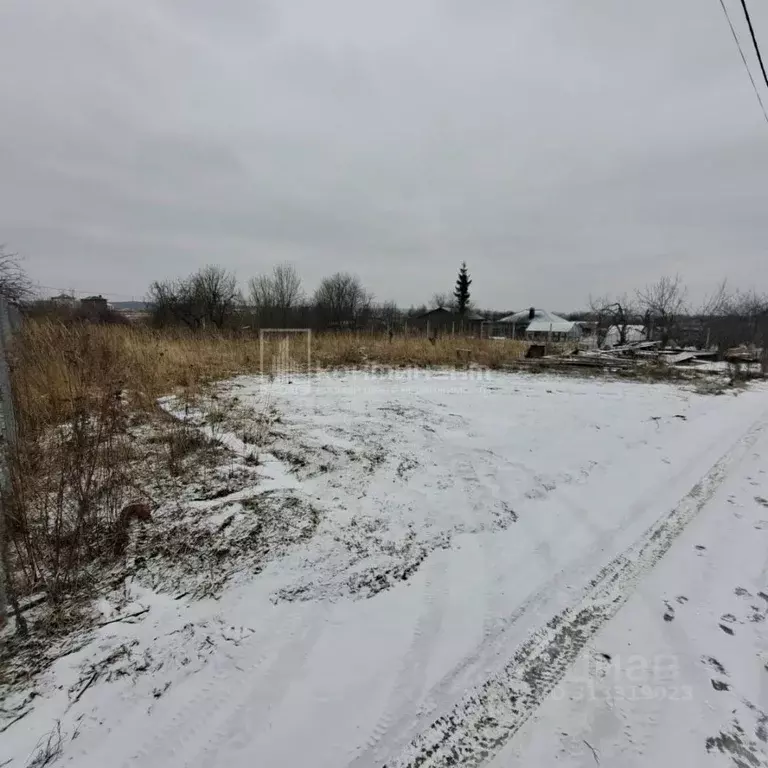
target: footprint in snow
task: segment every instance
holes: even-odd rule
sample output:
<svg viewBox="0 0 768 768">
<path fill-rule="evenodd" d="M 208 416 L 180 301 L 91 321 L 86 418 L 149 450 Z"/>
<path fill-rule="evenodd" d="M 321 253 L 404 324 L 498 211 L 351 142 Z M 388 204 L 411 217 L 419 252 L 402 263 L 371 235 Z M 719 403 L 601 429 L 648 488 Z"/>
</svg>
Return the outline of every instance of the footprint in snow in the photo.
<svg viewBox="0 0 768 768">
<path fill-rule="evenodd" d="M 672 622 L 675 617 L 675 610 L 673 606 L 671 606 L 669 602 L 665 601 L 666 612 L 662 615 L 665 622 Z"/>
<path fill-rule="evenodd" d="M 713 657 L 708 657 L 704 656 L 701 660 L 705 665 L 713 669 L 723 676 L 728 676 L 727 672 L 725 668 L 718 660 Z"/>
<path fill-rule="evenodd" d="M 701 554 L 706 551 L 706 547 L 703 545 L 695 545 L 695 547 L 694 547 L 698 554 L 702 555 Z"/>
<path fill-rule="evenodd" d="M 730 690 L 730 685 L 723 681 L 712 679 L 711 682 L 713 688 L 717 691 L 726 691 Z"/>
<path fill-rule="evenodd" d="M 683 595 L 681 595 L 676 597 L 676 601 L 680 604 L 684 604 L 688 602 L 688 598 Z"/>
<path fill-rule="evenodd" d="M 754 499 L 757 503 L 767 508 L 768 508 L 768 500 L 763 497 L 759 496 L 755 496 Z"/>
<path fill-rule="evenodd" d="M 718 624 L 722 631 L 723 631 L 727 634 L 732 636 L 734 635 L 734 631 L 729 627 L 728 626 L 723 624 Z"/>
</svg>

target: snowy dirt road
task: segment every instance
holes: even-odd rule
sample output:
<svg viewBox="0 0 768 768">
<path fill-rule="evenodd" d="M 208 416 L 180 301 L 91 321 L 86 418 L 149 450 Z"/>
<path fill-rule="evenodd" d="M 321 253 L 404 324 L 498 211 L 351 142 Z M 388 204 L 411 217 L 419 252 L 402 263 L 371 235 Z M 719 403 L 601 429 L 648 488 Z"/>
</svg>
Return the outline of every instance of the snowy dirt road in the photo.
<svg viewBox="0 0 768 768">
<path fill-rule="evenodd" d="M 759 456 L 765 456 L 768 392 L 756 389 L 736 395 L 703 396 L 671 386 L 536 376 L 407 372 L 398 376 L 345 374 L 271 383 L 241 378 L 221 387 L 218 399 L 267 407 L 279 414 L 260 466 L 261 482 L 254 492 L 288 491 L 318 512 L 314 533 L 267 563 L 259 573 L 241 572 L 217 599 L 189 600 L 131 584 L 135 603 L 150 609 L 137 624 L 108 624 L 86 647 L 59 660 L 40 683 L 34 711 L 1 734 L 0 759 L 24 766 L 40 737 L 60 718 L 65 740 L 63 755 L 78 766 L 315 766 L 322 767 L 561 764 L 589 765 L 616 754 L 615 765 L 665 763 L 649 746 L 655 735 L 668 743 L 677 737 L 674 723 L 649 726 L 663 709 L 657 700 L 632 732 L 637 701 L 614 702 L 596 692 L 587 711 L 571 677 L 587 662 L 604 686 L 613 685 L 630 631 L 643 640 L 637 655 L 676 657 L 681 669 L 677 689 L 694 691 L 680 723 L 699 764 L 729 765 L 738 722 L 748 754 L 762 760 L 756 728 L 765 728 L 765 636 L 759 634 L 768 604 L 765 553 L 768 540 L 768 493 Z M 83 671 L 123 647 L 148 664 L 72 691 Z M 718 716 L 703 724 L 694 712 L 709 706 L 699 686 L 705 675 L 730 686 L 718 691 Z M 217 436 L 235 452 L 250 450 L 234 428 Z M 746 702 L 732 719 L 724 716 L 726 695 Z M 210 505 L 218 520 L 243 494 Z M 700 658 L 712 659 L 729 674 L 702 672 Z M 715 611 L 721 620 L 697 624 L 693 614 Z M 750 660 L 738 664 L 732 651 L 738 645 Z M 689 545 L 697 526 L 704 526 L 695 545 Z M 694 669 L 697 683 L 683 676 Z"/>
</svg>

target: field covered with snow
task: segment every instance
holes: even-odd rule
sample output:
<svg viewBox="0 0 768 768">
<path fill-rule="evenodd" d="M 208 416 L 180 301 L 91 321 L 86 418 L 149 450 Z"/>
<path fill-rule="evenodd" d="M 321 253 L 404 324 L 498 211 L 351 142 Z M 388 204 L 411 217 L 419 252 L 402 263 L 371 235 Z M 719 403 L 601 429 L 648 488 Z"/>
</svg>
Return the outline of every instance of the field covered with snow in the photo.
<svg viewBox="0 0 768 768">
<path fill-rule="evenodd" d="M 163 506 L 152 525 L 168 538 L 192 512 L 203 532 L 164 569 L 138 561 L 119 612 L 105 599 L 101 625 L 54 663 L 34 684 L 1 704 L 0 766 L 25 766 L 61 732 L 61 759 L 81 768 L 139 765 L 143 768 L 270 766 L 337 768 L 473 765 L 653 766 L 658 765 L 768 766 L 768 473 L 768 390 L 759 386 L 714 397 L 671 385 L 503 373 L 400 371 L 380 374 L 344 373 L 280 380 L 235 378 L 190 412 L 171 399 L 163 406 L 223 445 L 240 484 Z M 266 432 L 259 443 L 243 425 L 242 413 Z M 217 549 L 219 559 L 199 555 L 202 546 Z"/>
</svg>

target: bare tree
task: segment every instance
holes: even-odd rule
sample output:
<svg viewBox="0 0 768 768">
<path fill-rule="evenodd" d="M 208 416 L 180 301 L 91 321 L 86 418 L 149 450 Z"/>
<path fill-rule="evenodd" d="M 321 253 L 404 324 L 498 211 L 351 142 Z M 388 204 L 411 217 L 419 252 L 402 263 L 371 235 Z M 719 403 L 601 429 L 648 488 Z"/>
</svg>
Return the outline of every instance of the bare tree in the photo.
<svg viewBox="0 0 768 768">
<path fill-rule="evenodd" d="M 257 313 L 259 317 L 270 316 L 274 311 L 276 303 L 274 287 L 271 276 L 267 274 L 263 274 L 253 278 L 249 282 L 249 294 L 250 304 Z"/>
<path fill-rule="evenodd" d="M 150 308 L 152 323 L 159 328 L 183 322 L 189 324 L 182 311 L 181 286 L 179 282 L 167 280 L 165 281 L 154 281 L 150 286 L 146 297 L 146 301 Z"/>
<path fill-rule="evenodd" d="M 735 296 L 729 289 L 727 283 L 727 279 L 723 279 L 716 287 L 711 294 L 706 295 L 696 313 L 698 315 L 705 318 L 710 317 L 715 317 L 727 315 L 732 310 Z"/>
<path fill-rule="evenodd" d="M 736 292 L 732 306 L 732 314 L 741 319 L 744 326 L 744 335 L 738 340 L 742 343 L 746 342 L 765 349 L 768 338 L 768 295 L 759 293 L 753 289 L 747 292 Z M 768 358 L 764 358 L 764 366 L 768 368 Z"/>
<path fill-rule="evenodd" d="M 275 292 L 275 296 L 277 307 L 284 318 L 303 300 L 303 293 L 301 280 L 294 265 L 290 264 L 282 264 L 275 267 L 273 271 L 273 281 Z"/>
<path fill-rule="evenodd" d="M 731 311 L 741 316 L 752 318 L 758 317 L 766 313 L 768 309 L 768 295 L 759 293 L 754 289 L 746 292 L 736 291 L 732 298 L 731 305 Z"/>
<path fill-rule="evenodd" d="M 209 325 L 220 329 L 231 321 L 240 299 L 235 275 L 218 266 L 207 266 L 187 278 L 169 281 L 156 281 L 151 284 L 147 300 L 151 307 L 153 321 L 155 325 L 183 324 L 196 330 Z"/>
<path fill-rule="evenodd" d="M 618 346 L 627 344 L 629 327 L 637 320 L 638 310 L 636 303 L 625 294 L 614 299 L 607 296 L 594 298 L 590 297 L 590 309 L 597 316 L 598 324 L 598 340 L 601 345 L 611 327 L 616 327 L 618 335 Z"/>
<path fill-rule="evenodd" d="M 432 297 L 430 305 L 433 308 L 437 309 L 442 308 L 454 310 L 456 306 L 456 302 L 452 294 L 441 292 L 436 292 Z"/>
<path fill-rule="evenodd" d="M 236 276 L 222 267 L 210 265 L 198 271 L 191 279 L 191 287 L 193 295 L 193 300 L 201 309 L 204 320 L 221 329 L 232 316 L 240 298 L 238 289 Z"/>
<path fill-rule="evenodd" d="M 288 325 L 291 313 L 299 307 L 304 297 L 300 278 L 294 266 L 289 263 L 275 266 L 271 275 L 261 275 L 250 280 L 249 285 L 250 302 L 257 314 L 258 322 L 263 323 L 279 323 L 284 326 Z"/>
<path fill-rule="evenodd" d="M 708 344 L 716 346 L 722 353 L 729 348 L 743 344 L 753 345 L 757 347 L 764 346 L 768 335 L 768 294 L 761 294 L 753 289 L 747 292 L 729 290 L 724 280 L 715 290 L 712 295 L 706 298 L 698 312 L 700 319 L 706 326 L 706 339 Z"/>
<path fill-rule="evenodd" d="M 390 301 L 371 307 L 371 316 L 377 321 L 379 325 L 388 330 L 393 330 L 402 324 L 403 320 L 403 312 L 399 309 L 394 301 Z"/>
<path fill-rule="evenodd" d="M 0 245 L 0 295 L 11 301 L 16 302 L 29 298 L 33 292 L 32 282 L 21 265 L 21 258 L 18 254 L 6 251 L 4 246 Z"/>
<path fill-rule="evenodd" d="M 337 327 L 355 327 L 363 323 L 370 310 L 373 297 L 369 292 L 364 289 L 358 277 L 347 273 L 337 273 L 322 280 L 314 295 L 314 303 L 319 320 L 325 324 Z"/>
<path fill-rule="evenodd" d="M 664 276 L 655 283 L 637 291 L 637 297 L 644 312 L 649 321 L 658 329 L 663 347 L 667 346 L 672 335 L 677 325 L 680 315 L 684 313 L 687 290 L 680 276 L 676 274 L 674 277 Z"/>
</svg>

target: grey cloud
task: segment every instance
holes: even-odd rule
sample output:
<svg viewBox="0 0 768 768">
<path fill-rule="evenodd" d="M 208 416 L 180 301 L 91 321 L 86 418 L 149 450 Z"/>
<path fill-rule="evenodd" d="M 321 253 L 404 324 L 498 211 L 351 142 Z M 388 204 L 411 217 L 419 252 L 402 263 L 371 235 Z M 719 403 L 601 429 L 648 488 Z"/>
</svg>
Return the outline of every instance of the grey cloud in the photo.
<svg viewBox="0 0 768 768">
<path fill-rule="evenodd" d="M 28 256 L 29 271 L 43 284 L 141 296 L 152 279 L 185 272 L 211 260 L 235 269 L 243 280 L 285 258 L 296 262 L 310 288 L 323 274 L 339 269 L 355 270 L 378 296 L 416 304 L 451 285 L 458 262 L 466 258 L 473 273 L 475 297 L 483 305 L 513 308 L 533 302 L 562 309 L 583 305 L 589 293 L 629 290 L 667 270 L 684 272 L 694 293 L 704 293 L 722 276 L 752 286 L 767 244 L 768 133 L 717 3 L 618 3 L 602 0 L 533 4 L 510 0 L 362 3 L 351 0 L 207 3 L 202 0 L 154 0 L 128 4 L 114 0 L 6 0 L 0 11 L 0 88 L 5 118 L 0 123 L 0 239 Z M 755 23 L 768 42 L 768 10 L 756 10 Z"/>
</svg>

